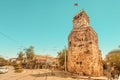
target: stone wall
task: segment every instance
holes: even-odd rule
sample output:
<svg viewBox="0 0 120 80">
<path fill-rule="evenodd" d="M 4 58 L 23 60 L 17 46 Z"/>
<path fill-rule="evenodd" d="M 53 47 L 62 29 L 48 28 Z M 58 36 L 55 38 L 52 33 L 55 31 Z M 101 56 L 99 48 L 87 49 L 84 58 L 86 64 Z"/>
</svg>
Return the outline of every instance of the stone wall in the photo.
<svg viewBox="0 0 120 80">
<path fill-rule="evenodd" d="M 98 43 L 98 39 L 97 35 L 93 29 L 89 26 L 89 19 L 86 13 L 84 12 L 86 11 L 81 11 L 81 12 L 77 14 L 74 18 L 73 23 L 73 28 L 68 38 L 68 56 L 67 65 L 67 69 L 69 72 L 76 73 L 80 75 L 86 75 L 97 76 L 101 76 L 103 72 L 102 62 L 101 51 L 99 50 Z"/>
</svg>

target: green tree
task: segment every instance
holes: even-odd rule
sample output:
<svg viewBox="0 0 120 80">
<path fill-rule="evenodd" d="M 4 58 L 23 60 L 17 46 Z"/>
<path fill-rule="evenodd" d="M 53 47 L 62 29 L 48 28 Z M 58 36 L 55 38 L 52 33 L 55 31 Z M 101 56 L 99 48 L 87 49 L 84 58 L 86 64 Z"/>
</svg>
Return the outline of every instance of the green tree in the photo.
<svg viewBox="0 0 120 80">
<path fill-rule="evenodd" d="M 62 51 L 58 52 L 57 58 L 58 57 L 59 66 L 64 66 L 65 63 L 65 54 L 66 54 L 66 58 L 67 58 L 67 53 L 68 53 L 68 50 L 65 48 Z M 66 60 L 67 60 L 67 59 Z"/>
<path fill-rule="evenodd" d="M 120 70 L 120 49 L 116 50 L 114 50 L 108 53 L 106 57 L 106 62 L 108 63 L 109 62 L 111 66 L 114 66 Z"/>
<path fill-rule="evenodd" d="M 104 60 L 102 60 L 103 65 L 103 69 L 106 70 L 107 70 L 107 62 Z"/>
<path fill-rule="evenodd" d="M 106 55 L 106 59 L 104 60 L 106 60 L 107 68 L 112 71 L 111 72 L 113 75 L 114 73 L 114 75 L 119 73 L 120 69 L 120 49 L 116 49 L 118 50 L 113 50 Z M 111 69 L 109 69 L 109 68 L 110 68 Z"/>
<path fill-rule="evenodd" d="M 22 61 L 24 58 L 24 54 L 21 50 L 18 54 L 18 58 L 17 59 Z"/>
<path fill-rule="evenodd" d="M 17 73 L 21 73 L 23 71 L 21 65 L 19 64 L 15 64 L 14 67 L 15 72 Z"/>
<path fill-rule="evenodd" d="M 2 57 L 0 57 L 0 66 L 4 66 L 7 65 L 7 60 L 6 60 Z"/>
<path fill-rule="evenodd" d="M 28 61 L 32 61 L 35 55 L 34 51 L 34 47 L 33 46 L 29 46 L 31 47 L 25 49 L 25 51 L 26 57 Z"/>
</svg>

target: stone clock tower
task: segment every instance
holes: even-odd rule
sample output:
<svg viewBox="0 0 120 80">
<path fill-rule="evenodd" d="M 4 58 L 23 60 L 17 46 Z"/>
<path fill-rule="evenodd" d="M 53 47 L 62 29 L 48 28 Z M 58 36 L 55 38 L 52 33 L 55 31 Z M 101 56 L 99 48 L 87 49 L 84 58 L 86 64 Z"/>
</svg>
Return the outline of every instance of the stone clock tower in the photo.
<svg viewBox="0 0 120 80">
<path fill-rule="evenodd" d="M 90 21 L 88 16 L 84 10 L 81 11 L 77 14 L 74 16 L 73 21 L 73 28 L 68 38 L 68 52 L 67 69 L 69 72 L 76 73 L 80 75 L 84 75 L 89 76 L 87 75 L 94 76 L 101 76 L 103 72 L 102 59 L 101 55 L 101 51 L 99 50 L 98 43 L 98 38 L 96 33 L 92 28 L 91 26 L 90 28 Z"/>
</svg>

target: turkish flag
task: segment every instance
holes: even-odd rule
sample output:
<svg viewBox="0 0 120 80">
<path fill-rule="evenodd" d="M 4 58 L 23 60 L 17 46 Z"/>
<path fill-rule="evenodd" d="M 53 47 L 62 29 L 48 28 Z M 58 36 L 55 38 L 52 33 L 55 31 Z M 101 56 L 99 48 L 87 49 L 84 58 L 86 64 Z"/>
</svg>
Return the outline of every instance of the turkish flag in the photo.
<svg viewBox="0 0 120 80">
<path fill-rule="evenodd" d="M 75 2 L 74 6 L 78 6 L 77 2 L 76 4 Z"/>
</svg>

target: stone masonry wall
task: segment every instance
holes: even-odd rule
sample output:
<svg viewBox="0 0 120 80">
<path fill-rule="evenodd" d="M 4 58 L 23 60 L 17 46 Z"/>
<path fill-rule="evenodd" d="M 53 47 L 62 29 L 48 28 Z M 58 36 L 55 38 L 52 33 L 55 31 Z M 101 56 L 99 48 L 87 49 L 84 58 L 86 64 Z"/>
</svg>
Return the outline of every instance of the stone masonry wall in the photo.
<svg viewBox="0 0 120 80">
<path fill-rule="evenodd" d="M 85 12 L 86 11 L 81 11 L 81 12 L 77 14 L 74 18 L 73 24 L 74 26 L 69 36 L 68 41 L 68 56 L 67 65 L 67 69 L 69 72 L 76 73 L 80 75 L 86 75 L 97 76 L 101 76 L 103 72 L 102 63 L 101 51 L 99 50 L 98 43 L 98 39 L 97 35 L 94 31 L 89 25 L 89 21 L 88 17 Z M 77 18 L 75 17 L 80 16 Z"/>
</svg>

